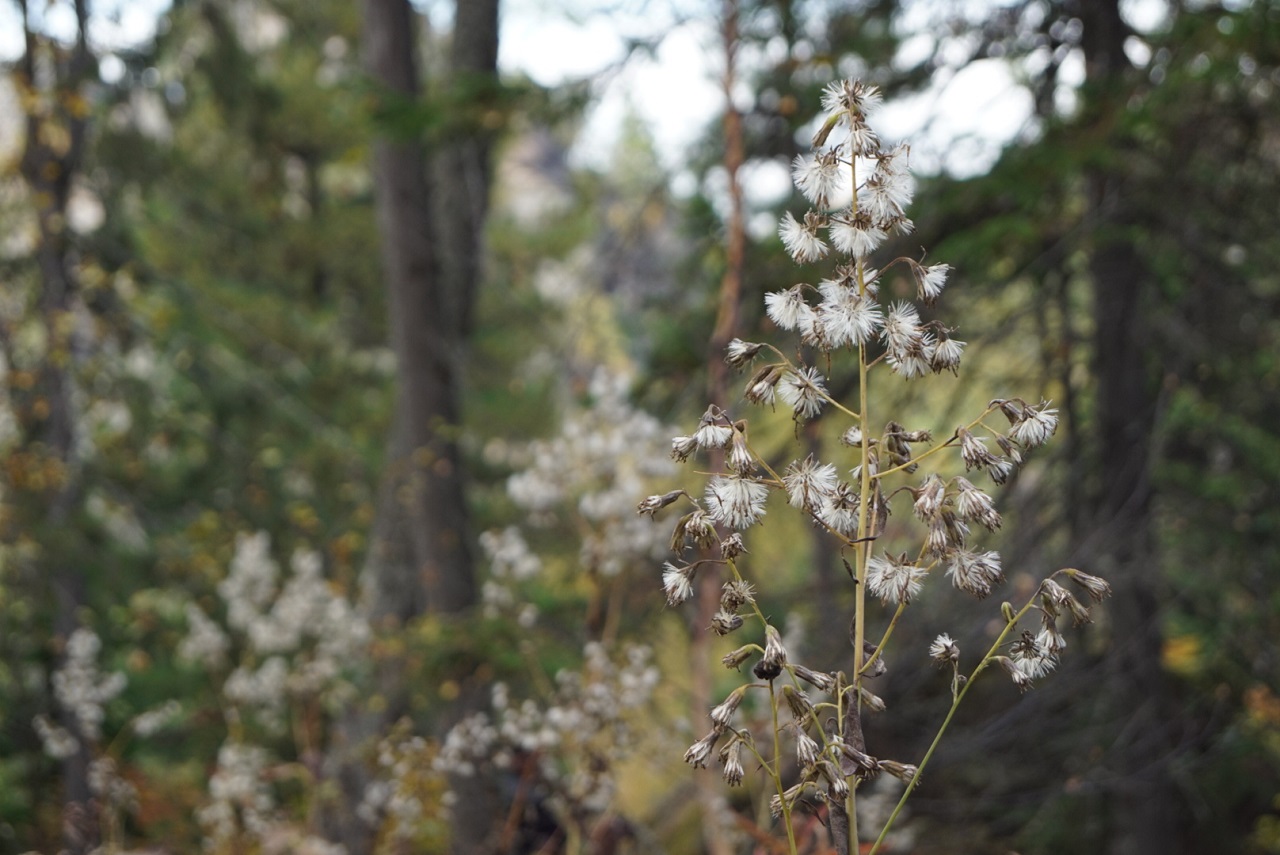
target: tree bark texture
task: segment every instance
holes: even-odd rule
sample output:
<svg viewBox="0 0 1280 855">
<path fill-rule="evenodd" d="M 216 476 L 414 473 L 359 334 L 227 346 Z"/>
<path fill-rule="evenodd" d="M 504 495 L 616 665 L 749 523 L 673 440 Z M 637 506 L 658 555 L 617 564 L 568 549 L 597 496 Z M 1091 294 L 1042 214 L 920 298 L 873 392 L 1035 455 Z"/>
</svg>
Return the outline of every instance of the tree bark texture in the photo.
<svg viewBox="0 0 1280 855">
<path fill-rule="evenodd" d="M 492 179 L 492 151 L 497 129 L 504 120 L 501 106 L 497 100 L 498 0 L 463 0 L 457 4 L 449 61 L 448 102 L 454 115 L 447 120 L 433 162 L 436 226 L 439 239 L 439 271 L 445 285 L 446 308 L 463 337 L 472 330 L 476 291 L 482 277 L 483 239 Z"/>
<path fill-rule="evenodd" d="M 1089 217 L 1095 225 L 1089 269 L 1093 289 L 1095 408 L 1095 435 L 1098 482 L 1093 501 L 1094 521 L 1085 553 L 1112 583 L 1115 594 L 1109 605 L 1113 639 L 1107 655 L 1104 706 L 1114 740 L 1107 757 L 1115 782 L 1107 798 L 1110 818 L 1107 850 L 1115 855 L 1164 855 L 1180 852 L 1180 820 L 1185 814 L 1170 776 L 1171 730 L 1179 718 L 1172 690 L 1162 670 L 1158 596 L 1162 578 L 1153 542 L 1151 459 L 1157 416 L 1159 373 L 1153 371 L 1151 316 L 1156 295 L 1154 278 L 1134 242 L 1135 225 L 1126 175 L 1115 167 L 1097 166 L 1086 172 Z M 1081 3 L 1087 83 L 1095 100 L 1095 121 L 1105 129 L 1123 107 L 1126 72 L 1131 70 L 1122 46 L 1127 33 L 1116 0 Z"/>
<path fill-rule="evenodd" d="M 96 70 L 87 42 L 88 0 L 76 0 L 73 6 L 77 27 L 75 42 L 69 49 L 40 39 L 30 27 L 27 0 L 19 0 L 26 49 L 15 70 L 15 82 L 27 105 L 24 148 L 19 168 L 37 211 L 38 239 L 35 252 L 40 284 L 38 308 L 46 333 L 46 349 L 31 396 L 20 414 L 27 451 L 50 476 L 35 497 L 38 508 L 33 524 L 50 533 L 61 531 L 81 500 L 83 491 L 75 452 L 77 433 L 72 369 L 80 347 L 75 314 L 79 289 L 66 220 L 72 187 L 82 164 L 88 112 L 82 86 Z M 66 851 L 75 855 L 92 850 L 98 842 L 98 819 L 88 776 L 93 751 L 74 713 L 58 709 L 59 723 L 78 740 L 78 749 L 62 761 L 64 792 L 63 828 Z M 54 590 L 53 636 L 64 643 L 79 626 L 79 612 L 86 600 L 82 563 L 66 554 L 64 539 L 49 537 L 39 559 Z M 44 50 L 52 76 L 41 84 L 37 74 L 37 54 Z"/>
<path fill-rule="evenodd" d="M 389 297 L 391 344 L 397 358 L 398 382 L 396 408 L 380 505 L 364 577 L 367 610 L 375 623 L 398 625 L 425 613 L 459 613 L 474 603 L 476 595 L 458 439 L 460 419 L 459 382 L 464 341 L 459 326 L 459 302 L 439 272 L 431 200 L 425 172 L 426 154 L 418 140 L 392 138 L 384 134 L 375 142 L 373 167 L 377 220 L 382 239 L 382 264 Z M 418 94 L 414 14 L 407 0 L 368 0 L 365 4 L 365 55 L 370 75 L 388 92 L 412 101 Z"/>
<path fill-rule="evenodd" d="M 466 339 L 481 271 L 481 241 L 489 189 L 492 127 L 486 133 L 465 123 L 430 152 L 418 136 L 379 135 L 374 144 L 372 167 L 382 266 L 388 294 L 390 339 L 399 367 L 396 406 L 376 519 L 362 576 L 362 606 L 377 633 L 395 633 L 422 615 L 463 616 L 478 601 L 461 451 L 461 392 Z M 372 831 L 353 814 L 370 780 L 367 762 L 379 736 L 407 711 L 409 679 L 402 663 L 389 659 L 374 662 L 373 693 L 338 726 L 329 769 L 343 796 L 328 824 L 330 835 L 345 844 L 352 855 L 372 850 Z M 411 105 L 420 98 L 417 17 L 408 0 L 365 0 L 363 53 L 367 71 L 390 105 Z M 450 64 L 457 75 L 496 78 L 497 0 L 458 2 Z M 482 841 L 493 824 L 494 799 L 486 782 L 458 779 L 453 839 L 454 852 L 483 852 Z M 479 698 L 479 688 L 467 687 L 457 706 L 459 715 Z M 442 166 L 432 170 L 433 153 Z"/>
</svg>

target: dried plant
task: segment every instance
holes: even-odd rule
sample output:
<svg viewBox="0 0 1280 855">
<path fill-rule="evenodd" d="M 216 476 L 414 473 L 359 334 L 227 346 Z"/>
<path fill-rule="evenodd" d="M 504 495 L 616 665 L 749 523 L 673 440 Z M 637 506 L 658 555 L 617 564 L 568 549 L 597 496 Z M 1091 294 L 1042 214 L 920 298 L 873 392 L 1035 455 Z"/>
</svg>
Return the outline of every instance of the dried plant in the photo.
<svg viewBox="0 0 1280 855">
<path fill-rule="evenodd" d="M 792 169 L 796 185 L 813 206 L 800 220 L 786 213 L 778 233 L 795 262 L 804 266 L 830 257 L 831 275 L 816 286 L 804 283 L 766 295 L 765 311 L 778 328 L 799 334 L 795 357 L 768 343 L 733 340 L 725 361 L 742 371 L 752 367 L 743 395 L 748 404 L 790 408 L 796 421 L 829 417 L 845 420 L 843 464 L 806 455 L 777 473 L 749 442 L 748 420 L 713 402 L 692 433 L 672 440 L 672 457 L 685 462 L 698 451 L 723 450 L 726 471 L 713 474 L 700 499 L 683 490 L 648 497 L 638 505 L 641 515 L 692 505 L 676 524 L 671 544 L 678 558 L 665 564 L 661 582 L 671 606 L 690 598 L 696 573 L 722 573 L 723 595 L 710 631 L 723 635 L 753 627 L 761 636 L 724 657 L 725 666 L 736 669 L 751 661 L 755 681 L 742 685 L 710 712 L 711 728 L 684 756 L 696 768 L 717 760 L 729 785 L 740 784 L 748 768 L 757 768 L 772 781 L 772 814 L 781 820 L 792 853 L 797 852 L 792 813 L 802 799 L 825 799 L 830 806 L 831 828 L 839 852 L 859 852 L 855 801 L 859 787 L 884 772 L 907 783 L 871 850 L 878 851 L 976 676 L 998 664 L 1022 691 L 1053 669 L 1066 644 L 1057 624 L 1067 613 L 1076 624 L 1089 621 L 1089 609 L 1058 580 L 1074 582 L 1094 602 L 1109 594 L 1107 582 L 1075 569 L 1062 569 L 1043 579 L 1021 608 L 1002 602 L 1003 630 L 965 674 L 961 652 L 949 635 L 939 635 L 928 650 L 905 654 L 930 658 L 950 672 L 951 706 L 925 756 L 913 764 L 875 757 L 863 740 L 862 714 L 887 707 L 869 686 L 882 673 L 893 632 L 924 585 L 940 575 L 978 600 L 987 597 L 1005 578 L 1000 555 L 975 545 L 974 528 L 997 530 L 1002 521 L 990 496 L 965 477 L 945 475 L 947 455 L 1002 486 L 1032 450 L 1048 441 L 1057 428 L 1056 409 L 1017 398 L 996 398 L 977 416 L 936 443 L 932 431 L 906 428 L 871 397 L 871 376 L 890 372 L 908 380 L 958 370 L 965 344 L 943 322 L 922 319 L 920 304 L 931 308 L 946 286 L 950 266 L 899 257 L 884 267 L 906 270 L 915 284 L 914 298 L 889 302 L 883 276 L 868 261 L 891 232 L 913 229 L 904 211 L 913 194 L 906 144 L 885 150 L 865 118 L 882 97 L 876 87 L 850 79 L 829 85 L 822 100 L 826 118 L 815 135 L 813 156 L 797 158 Z M 855 606 L 851 630 L 854 664 L 851 672 L 820 673 L 795 661 L 756 602 L 742 533 L 763 520 L 771 491 L 785 494 L 788 505 L 838 541 L 844 555 L 851 553 Z M 736 709 L 749 691 L 767 696 L 772 726 L 764 740 L 734 725 Z M 856 359 L 857 400 L 847 403 L 832 398 L 819 364 L 829 369 L 837 357 Z M 895 506 L 919 521 L 919 537 L 910 543 L 886 536 L 886 521 Z M 877 598 L 892 616 L 878 641 L 868 639 L 868 597 Z M 783 741 L 793 743 L 798 777 L 789 779 Z"/>
</svg>

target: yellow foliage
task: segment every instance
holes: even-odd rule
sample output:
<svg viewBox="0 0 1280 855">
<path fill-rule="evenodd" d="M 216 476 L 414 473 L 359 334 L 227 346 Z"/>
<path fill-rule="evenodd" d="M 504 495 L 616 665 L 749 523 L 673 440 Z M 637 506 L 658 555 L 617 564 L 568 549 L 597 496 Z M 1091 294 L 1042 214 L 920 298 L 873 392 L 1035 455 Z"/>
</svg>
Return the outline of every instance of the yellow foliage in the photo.
<svg viewBox="0 0 1280 855">
<path fill-rule="evenodd" d="M 1189 634 L 1173 637 L 1165 640 L 1161 656 L 1162 665 L 1168 671 L 1184 676 L 1194 675 L 1200 668 L 1200 659 L 1202 651 L 1202 641 L 1198 636 Z"/>
</svg>

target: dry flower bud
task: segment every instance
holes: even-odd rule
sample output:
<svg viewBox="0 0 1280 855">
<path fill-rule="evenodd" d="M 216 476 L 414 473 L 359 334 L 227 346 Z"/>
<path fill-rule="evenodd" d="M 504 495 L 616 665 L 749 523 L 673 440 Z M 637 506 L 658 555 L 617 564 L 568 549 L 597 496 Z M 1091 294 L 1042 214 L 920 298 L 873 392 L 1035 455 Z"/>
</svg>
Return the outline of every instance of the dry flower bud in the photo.
<svg viewBox="0 0 1280 855">
<path fill-rule="evenodd" d="M 754 592 L 752 586 L 744 580 L 736 579 L 725 582 L 722 588 L 722 594 L 720 606 L 723 611 L 733 613 L 746 604 L 754 601 Z"/>
<path fill-rule="evenodd" d="M 740 628 L 744 622 L 742 617 L 719 609 L 712 617 L 710 629 L 718 636 L 724 636 Z"/>
<path fill-rule="evenodd" d="M 821 760 L 817 767 L 819 774 L 828 782 L 828 793 L 830 798 L 841 803 L 849 794 L 849 785 L 841 771 L 830 760 Z"/>
<path fill-rule="evenodd" d="M 1092 617 L 1088 608 L 1081 603 L 1076 597 L 1072 596 L 1067 600 L 1067 605 L 1073 619 L 1074 624 L 1078 626 L 1092 622 Z"/>
<path fill-rule="evenodd" d="M 755 645 L 745 645 L 725 655 L 721 660 L 725 667 L 737 670 L 754 654 L 757 649 Z"/>
<path fill-rule="evenodd" d="M 818 514 L 819 519 L 836 532 L 846 536 L 855 536 L 858 524 L 858 511 L 860 503 L 859 493 L 846 482 L 839 482 L 830 497 L 824 500 Z"/>
<path fill-rule="evenodd" d="M 725 421 L 725 416 L 716 406 L 710 405 L 702 417 L 698 428 L 692 436 L 699 447 L 708 449 L 721 448 L 728 444 L 733 435 L 734 431 Z"/>
<path fill-rule="evenodd" d="M 1100 602 L 1111 595 L 1112 591 L 1111 586 L 1104 579 L 1073 568 L 1066 568 L 1062 572 L 1066 573 L 1071 580 L 1084 588 L 1091 599 L 1095 602 Z"/>
<path fill-rule="evenodd" d="M 988 495 L 979 490 L 965 478 L 957 477 L 953 480 L 958 489 L 955 499 L 955 511 L 961 519 L 977 522 L 993 532 L 1003 524 L 1000 514 L 995 510 L 994 503 Z"/>
<path fill-rule="evenodd" d="M 937 341 L 930 358 L 930 367 L 936 373 L 941 373 L 948 370 L 957 375 L 963 352 L 966 342 L 949 337 L 944 337 Z"/>
<path fill-rule="evenodd" d="M 768 489 L 758 481 L 742 478 L 728 478 L 715 475 L 707 485 L 705 496 L 707 509 L 712 519 L 737 530 L 742 530 L 755 524 L 764 515 Z"/>
<path fill-rule="evenodd" d="M 840 742 L 839 747 L 843 757 L 842 766 L 846 774 L 856 774 L 860 777 L 869 777 L 878 772 L 878 761 L 873 757 L 844 742 Z"/>
<path fill-rule="evenodd" d="M 926 537 L 925 546 L 926 554 L 931 557 L 942 557 L 952 546 L 948 533 L 948 528 L 944 520 L 940 518 L 935 518 L 929 521 L 929 531 Z M 955 546 L 963 546 L 962 543 Z"/>
<path fill-rule="evenodd" d="M 917 282 L 917 299 L 928 305 L 932 305 L 945 287 L 947 275 L 951 269 L 948 264 L 941 264 L 926 266 L 914 261 L 908 261 Z"/>
<path fill-rule="evenodd" d="M 981 599 L 989 595 L 994 585 L 1003 580 L 1000 556 L 994 551 L 978 553 L 962 549 L 950 551 L 946 574 L 951 577 L 955 586 Z"/>
<path fill-rule="evenodd" d="M 910 463 L 912 455 L 910 443 L 906 438 L 907 435 L 902 425 L 891 420 L 885 427 L 884 440 L 881 447 L 888 453 L 890 464 L 894 466 L 902 466 Z M 911 464 L 905 468 L 908 473 L 913 473 L 918 470 L 918 464 Z"/>
<path fill-rule="evenodd" d="M 886 673 L 888 669 L 883 657 L 879 655 L 877 646 L 869 640 L 864 640 L 863 647 L 864 662 L 872 663 L 865 667 L 864 677 L 879 677 Z M 851 641 L 854 635 L 855 627 L 851 622 Z"/>
<path fill-rule="evenodd" d="M 738 422 L 742 427 L 734 430 L 733 436 L 727 462 L 730 469 L 740 476 L 749 475 L 754 471 L 756 464 L 755 459 L 748 445 L 745 430 L 745 422 Z"/>
<path fill-rule="evenodd" d="M 859 687 L 859 692 L 860 700 L 863 707 L 877 713 L 883 712 L 888 708 L 883 699 L 863 687 Z"/>
<path fill-rule="evenodd" d="M 944 633 L 937 636 L 929 648 L 929 654 L 931 658 L 942 664 L 958 662 L 959 652 L 958 646 L 950 636 Z"/>
<path fill-rule="evenodd" d="M 996 458 L 993 462 L 989 463 L 986 468 L 988 475 L 996 485 L 1004 485 L 1014 470 L 1014 463 L 1006 458 Z"/>
<path fill-rule="evenodd" d="M 927 575 L 927 569 L 910 564 L 905 553 L 898 556 L 885 555 L 872 557 L 867 565 L 866 578 L 867 590 L 887 604 L 890 600 L 901 605 L 907 603 L 921 590 L 923 580 Z"/>
<path fill-rule="evenodd" d="M 1032 686 L 1032 678 L 1015 662 L 1008 657 L 1003 656 L 999 656 L 994 658 L 1009 675 L 1019 690 L 1024 692 Z"/>
<path fill-rule="evenodd" d="M 960 445 L 961 457 L 967 471 L 976 468 L 987 467 L 999 459 L 986 448 L 983 440 L 961 426 L 956 432 Z"/>
<path fill-rule="evenodd" d="M 1056 431 L 1058 423 L 1057 410 L 1049 407 L 1049 401 L 1043 401 L 1036 407 L 1027 407 L 1023 410 L 1022 417 L 1012 428 L 1010 434 L 1011 438 L 1024 448 L 1031 449 L 1044 444 Z"/>
<path fill-rule="evenodd" d="M 967 541 L 970 530 L 967 524 L 953 511 L 949 509 L 943 509 L 941 516 L 946 531 L 949 544 L 956 547 L 963 547 Z"/>
<path fill-rule="evenodd" d="M 814 787 L 812 781 L 805 780 L 785 790 L 781 796 L 774 794 L 770 800 L 770 812 L 775 819 L 783 814 L 783 804 L 794 805 L 807 789 Z"/>
<path fill-rule="evenodd" d="M 747 552 L 740 533 L 734 532 L 723 540 L 720 544 L 721 555 L 726 560 L 732 560 Z"/>
<path fill-rule="evenodd" d="M 677 436 L 672 439 L 671 444 L 671 457 L 679 462 L 683 462 L 687 461 L 697 448 L 698 444 L 694 438 L 689 436 Z"/>
<path fill-rule="evenodd" d="M 798 284 L 786 290 L 768 293 L 764 299 L 766 314 L 780 329 L 787 330 L 802 329 L 813 321 L 814 310 L 806 301 L 804 296 L 805 284 Z"/>
<path fill-rule="evenodd" d="M 777 384 L 776 389 L 777 395 L 791 408 L 796 419 L 811 419 L 821 411 L 826 393 L 823 376 L 816 368 L 803 367 L 796 371 L 787 371 Z"/>
<path fill-rule="evenodd" d="M 729 786 L 737 786 L 741 784 L 744 777 L 744 770 L 741 760 L 743 741 L 736 736 L 721 749 L 718 756 L 723 767 L 723 778 Z"/>
<path fill-rule="evenodd" d="M 932 473 L 919 488 L 909 488 L 914 498 L 913 511 L 917 518 L 923 521 L 931 520 L 939 514 L 945 494 L 945 484 L 938 475 Z"/>
<path fill-rule="evenodd" d="M 1066 598 L 1070 596 L 1069 592 L 1051 578 L 1047 578 L 1041 584 L 1041 592 L 1056 605 L 1065 605 Z"/>
<path fill-rule="evenodd" d="M 753 343 L 734 338 L 729 344 L 726 349 L 725 361 L 732 367 L 740 369 L 749 363 L 759 352 L 765 346 L 760 343 Z"/>
<path fill-rule="evenodd" d="M 802 725 L 809 719 L 813 712 L 812 704 L 806 695 L 791 685 L 783 685 L 782 694 L 795 720 Z"/>
<path fill-rule="evenodd" d="M 1019 465 L 1024 461 L 1019 447 L 1004 436 L 997 436 L 996 441 L 1004 455 L 1015 465 Z"/>
<path fill-rule="evenodd" d="M 1023 418 L 1023 411 L 1025 403 L 1019 400 L 994 399 L 987 404 L 989 408 L 995 407 L 1000 409 L 1012 426 Z"/>
<path fill-rule="evenodd" d="M 820 507 L 822 501 L 830 497 L 835 491 L 838 481 L 836 466 L 829 464 L 822 464 L 811 454 L 803 461 L 794 461 L 788 465 L 782 480 L 792 507 L 814 510 Z"/>
<path fill-rule="evenodd" d="M 723 702 L 711 710 L 710 717 L 716 729 L 721 732 L 728 727 L 734 713 L 740 704 L 746 691 L 747 686 L 742 686 L 732 692 Z"/>
<path fill-rule="evenodd" d="M 791 212 L 787 210 L 778 228 L 779 235 L 786 249 L 796 263 L 808 263 L 816 261 L 825 256 L 830 249 L 817 235 L 817 230 L 823 226 L 825 218 L 814 212 L 806 213 L 803 222 L 797 221 Z"/>
<path fill-rule="evenodd" d="M 897 761 L 887 760 L 880 760 L 877 767 L 882 771 L 887 773 L 898 779 L 908 783 L 915 778 L 918 772 L 918 767 L 914 765 L 901 763 Z"/>
<path fill-rule="evenodd" d="M 798 730 L 796 740 L 797 763 L 802 770 L 807 769 L 816 763 L 820 752 L 820 748 L 816 741 L 811 738 L 802 730 Z"/>
<path fill-rule="evenodd" d="M 693 565 L 677 566 L 667 561 L 664 565 L 662 580 L 667 599 L 668 605 L 675 606 L 687 600 L 692 594 L 692 578 L 694 574 L 694 569 Z"/>
<path fill-rule="evenodd" d="M 671 548 L 674 553 L 682 551 L 686 536 L 699 546 L 707 548 L 715 542 L 716 534 L 714 524 L 705 511 L 699 509 L 687 514 L 678 521 L 673 531 L 671 542 Z"/>
<path fill-rule="evenodd" d="M 780 673 L 787 660 L 787 655 L 778 630 L 771 625 L 765 625 L 766 639 L 764 654 L 759 662 L 754 667 L 753 672 L 760 680 L 774 680 Z"/>
<path fill-rule="evenodd" d="M 684 490 L 680 489 L 661 495 L 657 495 L 649 496 L 637 505 L 637 514 L 649 514 L 651 518 L 655 516 L 657 511 L 673 503 L 682 495 L 687 495 Z"/>
<path fill-rule="evenodd" d="M 757 371 L 745 386 L 744 393 L 745 399 L 752 404 L 763 405 L 772 404 L 774 400 L 776 387 L 782 376 L 782 372 L 778 365 L 766 365 Z"/>
<path fill-rule="evenodd" d="M 803 665 L 793 665 L 791 670 L 797 678 L 801 679 L 820 691 L 825 692 L 831 691 L 836 683 L 835 677 L 828 673 L 815 671 Z"/>
<path fill-rule="evenodd" d="M 721 730 L 713 730 L 696 742 L 687 750 L 684 756 L 684 761 L 691 764 L 696 768 L 706 768 L 707 760 L 721 735 Z"/>
<path fill-rule="evenodd" d="M 1055 621 L 1046 615 L 1042 623 L 1042 629 L 1035 639 L 1039 648 L 1055 656 L 1059 655 L 1066 649 L 1066 641 L 1064 636 L 1057 630 Z"/>
</svg>

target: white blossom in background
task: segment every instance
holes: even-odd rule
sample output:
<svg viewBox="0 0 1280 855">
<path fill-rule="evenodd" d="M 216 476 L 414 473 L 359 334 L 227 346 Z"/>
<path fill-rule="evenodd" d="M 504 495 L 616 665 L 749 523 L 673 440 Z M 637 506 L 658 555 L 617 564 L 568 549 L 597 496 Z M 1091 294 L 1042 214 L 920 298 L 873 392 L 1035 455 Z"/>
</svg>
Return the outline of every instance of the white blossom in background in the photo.
<svg viewBox="0 0 1280 855">
<path fill-rule="evenodd" d="M 531 551 L 520 530 L 513 525 L 503 529 L 484 532 L 479 537 L 480 546 L 489 561 L 490 575 L 481 585 L 481 596 L 485 617 L 492 619 L 516 609 L 519 605 L 514 588 L 515 584 L 535 577 L 542 569 L 542 560 Z"/>
<path fill-rule="evenodd" d="M 144 712 L 138 715 L 133 719 L 132 726 L 135 733 L 140 737 L 148 737 L 158 732 L 175 721 L 181 712 L 181 705 L 175 700 L 169 700 L 158 707 Z"/>
<path fill-rule="evenodd" d="M 599 762 L 601 758 L 624 759 L 632 748 L 631 719 L 647 707 L 660 678 L 649 647 L 631 646 L 622 651 L 621 661 L 614 661 L 603 644 L 593 642 L 586 645 L 582 670 L 563 670 L 556 674 L 554 691 L 549 699 L 514 701 L 506 684 L 498 683 L 492 689 L 490 711 L 473 713 L 448 732 L 433 765 L 438 772 L 471 776 L 487 769 L 510 770 L 521 757 L 536 757 L 539 779 L 550 791 L 550 802 L 557 810 L 601 813 L 609 807 L 616 789 L 612 764 Z"/>
<path fill-rule="evenodd" d="M 529 549 L 528 545 L 519 529 L 513 525 L 503 529 L 486 531 L 480 535 L 479 542 L 490 562 L 490 572 L 494 577 L 521 581 L 534 577 L 542 568 L 541 559 Z"/>
<path fill-rule="evenodd" d="M 233 664 L 222 683 L 222 696 L 240 721 L 249 716 L 269 733 L 284 733 L 291 704 L 319 701 L 331 708 L 350 699 L 355 690 L 344 673 L 350 663 L 361 660 L 372 633 L 352 603 L 325 577 L 321 553 L 304 548 L 294 549 L 284 573 L 272 555 L 268 533 L 238 534 L 227 574 L 216 588 L 222 608 L 209 613 L 193 602 L 186 605 L 187 633 L 178 646 L 178 657 L 216 673 Z M 231 739 L 220 749 L 218 767 L 209 783 L 208 801 L 197 812 L 208 850 L 229 851 L 244 834 L 254 840 L 263 852 L 335 854 L 343 850 L 305 833 L 297 824 L 274 816 L 271 779 L 272 756 L 265 747 Z M 161 726 L 180 711 L 172 703 L 138 717 L 134 725 L 140 736 Z"/>
<path fill-rule="evenodd" d="M 129 810 L 137 806 L 137 790 L 132 784 L 122 778 L 115 760 L 109 756 L 101 756 L 91 761 L 88 772 L 88 782 L 90 790 L 106 809 L 117 811 Z"/>
<path fill-rule="evenodd" d="M 128 680 L 122 672 L 102 673 L 98 670 L 97 657 L 102 645 L 99 637 L 90 629 L 81 627 L 74 631 L 67 642 L 64 662 L 52 677 L 55 698 L 60 706 L 74 716 L 80 733 L 88 740 L 96 742 L 101 736 L 101 726 L 105 715 L 103 706 L 124 690 Z"/>
<path fill-rule="evenodd" d="M 579 539 L 578 560 L 582 569 L 605 578 L 617 576 L 629 567 L 644 567 L 667 548 L 668 533 L 651 519 L 636 517 L 633 496 L 658 478 L 671 476 L 675 467 L 666 454 L 672 429 L 628 402 L 629 377 L 599 367 L 593 376 L 588 391 L 589 404 L 568 408 L 557 436 L 516 446 L 492 445 L 486 452 L 496 462 L 513 462 L 521 467 L 507 479 L 507 494 L 525 514 L 526 526 L 544 528 L 569 516 Z M 483 533 L 480 540 L 491 570 L 480 591 L 487 617 L 518 611 L 522 626 L 531 623 L 537 614 L 517 591 L 518 584 L 537 576 L 542 568 L 542 560 L 531 552 L 521 529 L 512 526 Z"/>
<path fill-rule="evenodd" d="M 208 669 L 218 669 L 224 665 L 230 644 L 229 637 L 216 622 L 212 620 L 195 603 L 188 603 L 185 608 L 187 623 L 187 633 L 179 644 L 177 652 L 180 659 L 194 663 Z"/>
<path fill-rule="evenodd" d="M 192 603 L 187 606 L 188 633 L 177 651 L 182 658 L 213 668 L 221 667 L 234 640 L 245 657 L 229 674 L 223 686 L 224 695 L 230 702 L 259 712 L 267 723 L 279 727 L 290 696 L 314 696 L 336 703 L 349 696 L 353 688 L 342 674 L 347 664 L 357 659 L 370 638 L 369 626 L 353 605 L 324 578 L 322 556 L 313 550 L 296 549 L 290 558 L 288 574 L 282 578 L 278 563 L 271 556 L 269 534 L 237 535 L 235 552 L 226 577 L 217 587 L 225 607 L 227 630 Z"/>
<path fill-rule="evenodd" d="M 227 577 L 218 585 L 218 592 L 226 604 L 228 625 L 233 629 L 244 630 L 257 618 L 275 594 L 279 568 L 270 555 L 270 536 L 266 531 L 253 534 L 237 534 L 234 554 Z"/>
<path fill-rule="evenodd" d="M 278 724 L 286 706 L 289 668 L 284 658 L 280 656 L 270 656 L 257 667 L 241 665 L 234 669 L 223 685 L 223 694 L 231 703 L 258 710 L 268 722 Z"/>
<path fill-rule="evenodd" d="M 46 716 L 42 714 L 36 716 L 33 721 L 33 726 L 40 740 L 44 753 L 52 759 L 59 760 L 67 758 L 75 754 L 79 749 L 80 743 L 70 732 L 55 723 Z"/>
<path fill-rule="evenodd" d="M 228 740 L 219 749 L 217 765 L 209 782 L 209 802 L 196 810 L 196 817 L 205 834 L 204 847 L 211 851 L 228 851 L 226 847 L 233 845 L 242 831 L 259 838 L 270 826 L 275 803 L 266 779 L 268 756 L 264 748 Z"/>
</svg>

